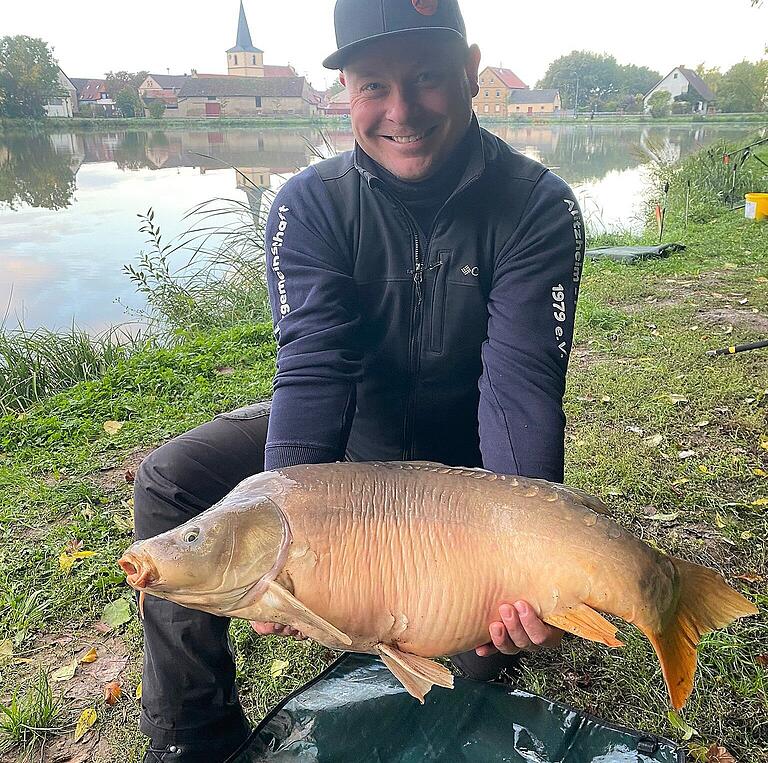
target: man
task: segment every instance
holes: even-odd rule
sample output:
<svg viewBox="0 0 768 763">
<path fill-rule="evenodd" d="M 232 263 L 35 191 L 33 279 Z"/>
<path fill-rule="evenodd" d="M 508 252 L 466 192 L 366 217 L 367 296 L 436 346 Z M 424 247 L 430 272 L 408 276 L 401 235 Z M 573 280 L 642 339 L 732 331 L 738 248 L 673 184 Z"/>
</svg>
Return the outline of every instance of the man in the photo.
<svg viewBox="0 0 768 763">
<path fill-rule="evenodd" d="M 261 404 L 224 415 L 170 442 L 144 461 L 136 480 L 136 526 L 139 539 L 172 528 L 212 505 L 242 479 L 265 468 L 341 460 L 428 460 L 562 481 L 564 420 L 562 402 L 584 246 L 580 212 L 564 181 L 479 128 L 470 101 L 478 91 L 479 48 L 468 45 L 457 0 L 337 0 L 335 18 L 338 49 L 324 64 L 339 69 L 349 91 L 355 150 L 312 166 L 288 181 L 274 201 L 266 231 L 269 290 L 279 350 L 272 406 Z M 142 730 L 153 738 L 146 760 L 166 763 L 223 760 L 241 744 L 249 731 L 236 696 L 226 620 L 150 598 L 146 603 Z M 464 673 L 479 679 L 494 678 L 517 651 L 557 645 L 562 634 L 541 621 L 525 602 L 506 602 L 489 628 L 490 643 L 453 660 Z M 256 632 L 301 636 L 290 628 L 257 622 Z"/>
</svg>

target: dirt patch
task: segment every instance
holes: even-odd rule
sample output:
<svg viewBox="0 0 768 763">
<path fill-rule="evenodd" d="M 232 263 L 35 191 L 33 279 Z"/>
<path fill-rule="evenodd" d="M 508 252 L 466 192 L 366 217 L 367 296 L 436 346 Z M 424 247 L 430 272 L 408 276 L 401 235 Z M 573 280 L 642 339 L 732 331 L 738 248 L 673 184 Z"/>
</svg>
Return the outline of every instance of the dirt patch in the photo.
<svg viewBox="0 0 768 763">
<path fill-rule="evenodd" d="M 680 299 L 670 298 L 660 299 L 653 297 L 645 300 L 641 302 L 631 303 L 623 305 L 616 305 L 616 307 L 626 314 L 633 315 L 647 311 L 675 307 L 683 304 L 684 300 Z"/>
<path fill-rule="evenodd" d="M 762 333 L 768 333 L 768 317 L 759 313 L 755 313 L 750 310 L 725 308 L 700 311 L 697 315 L 698 319 L 705 323 L 717 325 L 730 325 L 742 327 Z"/>
<path fill-rule="evenodd" d="M 574 365 L 580 368 L 588 368 L 596 366 L 607 361 L 605 354 L 585 347 L 573 347 L 570 358 L 570 362 Z"/>
<path fill-rule="evenodd" d="M 127 455 L 119 466 L 108 466 L 98 470 L 89 475 L 90 479 L 94 481 L 97 485 L 106 491 L 110 491 L 131 482 L 144 458 L 154 451 L 158 445 L 148 448 L 144 447 L 136 449 Z"/>
</svg>

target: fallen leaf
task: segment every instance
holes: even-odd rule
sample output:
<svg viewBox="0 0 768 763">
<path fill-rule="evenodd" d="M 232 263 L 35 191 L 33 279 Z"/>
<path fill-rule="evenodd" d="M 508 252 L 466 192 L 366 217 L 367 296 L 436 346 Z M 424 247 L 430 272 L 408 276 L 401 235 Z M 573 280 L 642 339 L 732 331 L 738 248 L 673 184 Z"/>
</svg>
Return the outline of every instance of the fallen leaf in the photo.
<svg viewBox="0 0 768 763">
<path fill-rule="evenodd" d="M 664 435 L 658 434 L 644 439 L 645 443 L 651 446 L 656 447 L 660 446 L 664 440 Z"/>
<path fill-rule="evenodd" d="M 729 325 L 723 328 L 723 333 L 727 335 L 729 335 L 733 333 L 733 329 L 734 329 L 733 325 Z"/>
<path fill-rule="evenodd" d="M 697 456 L 696 451 L 690 450 L 686 450 L 678 452 L 678 458 L 683 460 Z"/>
<path fill-rule="evenodd" d="M 142 695 L 142 681 L 140 681 L 136 688 L 135 693 L 135 698 L 137 699 L 141 699 Z"/>
<path fill-rule="evenodd" d="M 686 723 L 680 715 L 676 711 L 672 710 L 667 712 L 667 717 L 670 724 L 677 731 L 681 732 L 683 741 L 689 741 L 694 735 L 699 736 L 698 731 Z"/>
<path fill-rule="evenodd" d="M 76 672 L 79 663 L 76 658 L 66 665 L 59 668 L 51 674 L 51 680 L 54 682 L 64 682 L 73 678 Z"/>
<path fill-rule="evenodd" d="M 675 513 L 663 514 L 655 514 L 649 517 L 650 520 L 666 522 L 674 521 L 679 516 L 679 512 L 673 512 Z"/>
<path fill-rule="evenodd" d="M 602 404 L 607 404 L 611 402 L 612 401 L 611 397 L 607 395 L 603 395 L 601 399 Z"/>
<path fill-rule="evenodd" d="M 103 611 L 102 617 L 102 621 L 112 629 L 119 627 L 129 621 L 132 618 L 130 604 L 128 599 L 122 598 L 114 601 L 106 605 Z"/>
<path fill-rule="evenodd" d="M 709 470 L 707 466 L 703 465 L 698 465 L 698 469 L 701 473 L 708 474 Z"/>
<path fill-rule="evenodd" d="M 80 664 L 89 664 L 95 662 L 98 657 L 96 648 L 90 648 L 79 660 Z"/>
<path fill-rule="evenodd" d="M 69 553 L 65 551 L 59 557 L 59 569 L 66 574 L 70 573 L 76 561 L 92 557 L 96 555 L 96 552 L 90 551 L 78 551 L 73 553 Z"/>
<path fill-rule="evenodd" d="M 97 719 L 97 714 L 95 708 L 90 708 L 83 711 L 78 719 L 75 731 L 74 739 L 77 743 L 95 723 Z"/>
<path fill-rule="evenodd" d="M 710 421 L 706 420 L 705 420 L 698 422 L 694 425 L 698 428 L 704 428 L 710 424 Z"/>
<path fill-rule="evenodd" d="M 13 656 L 13 641 L 10 639 L 0 640 L 0 661 Z"/>
<path fill-rule="evenodd" d="M 768 667 L 768 654 L 761 654 L 756 657 L 756 662 L 763 667 Z"/>
<path fill-rule="evenodd" d="M 273 678 L 276 678 L 282 675 L 289 666 L 288 662 L 284 660 L 277 659 L 272 662 L 270 668 L 270 673 Z"/>
<path fill-rule="evenodd" d="M 114 705 L 118 701 L 122 694 L 122 690 L 120 685 L 116 680 L 105 685 L 103 693 L 104 702 L 110 706 Z"/>
<path fill-rule="evenodd" d="M 724 529 L 726 527 L 726 523 L 722 517 L 719 512 L 716 512 L 715 517 L 715 523 L 716 527 L 720 529 Z"/>
<path fill-rule="evenodd" d="M 767 506 L 768 504 L 768 498 L 760 498 L 753 501 L 751 505 L 756 506 Z"/>
<path fill-rule="evenodd" d="M 761 438 L 760 444 L 759 447 L 764 450 L 768 451 L 768 438 Z"/>
<path fill-rule="evenodd" d="M 753 473 L 757 476 L 762 477 L 768 477 L 768 472 L 762 469 L 758 468 L 754 469 Z"/>
<path fill-rule="evenodd" d="M 691 480 L 688 478 L 680 478 L 682 479 L 675 480 L 672 484 L 673 488 L 675 486 L 680 486 L 689 483 Z"/>
<path fill-rule="evenodd" d="M 745 531 L 740 534 L 740 537 L 744 540 L 751 540 L 753 537 L 753 533 L 749 531 Z"/>
<path fill-rule="evenodd" d="M 736 579 L 742 580 L 749 583 L 753 583 L 762 582 L 764 578 L 762 576 L 755 574 L 744 574 L 740 575 L 736 575 Z"/>
<path fill-rule="evenodd" d="M 81 540 L 74 539 L 70 539 L 67 543 L 64 548 L 64 552 L 68 554 L 73 554 L 79 551 L 82 551 L 85 543 Z"/>
<path fill-rule="evenodd" d="M 687 397 L 683 395 L 670 393 L 669 396 L 670 401 L 674 404 L 682 404 L 690 402 Z"/>
<path fill-rule="evenodd" d="M 638 427 L 634 426 L 629 426 L 625 427 L 625 432 L 630 432 L 641 436 L 644 434 L 644 430 Z"/>
<path fill-rule="evenodd" d="M 706 763 L 737 763 L 736 759 L 727 750 L 727 749 L 714 743 L 707 749 Z"/>
<path fill-rule="evenodd" d="M 131 469 L 127 469 L 124 473 L 124 478 L 126 483 L 133 484 L 135 480 L 135 474 Z"/>
<path fill-rule="evenodd" d="M 106 433 L 110 435 L 114 435 L 118 433 L 124 426 L 125 422 L 115 421 L 104 421 L 103 428 Z"/>
</svg>

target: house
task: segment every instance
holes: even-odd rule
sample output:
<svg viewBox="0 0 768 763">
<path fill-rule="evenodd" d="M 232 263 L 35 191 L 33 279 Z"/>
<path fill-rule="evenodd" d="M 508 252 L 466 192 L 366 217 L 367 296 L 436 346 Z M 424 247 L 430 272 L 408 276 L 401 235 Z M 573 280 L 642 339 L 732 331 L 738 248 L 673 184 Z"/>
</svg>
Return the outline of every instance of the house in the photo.
<svg viewBox="0 0 768 763">
<path fill-rule="evenodd" d="M 318 100 L 313 90 L 304 77 L 245 77 L 225 76 L 217 78 L 188 78 L 178 94 L 178 116 L 184 118 L 217 117 L 248 117 L 277 114 L 311 116 L 316 115 L 318 110 Z"/>
<path fill-rule="evenodd" d="M 350 112 L 350 99 L 346 87 L 339 92 L 332 96 L 324 100 L 324 104 L 320 106 L 321 111 L 327 116 L 349 116 Z"/>
<path fill-rule="evenodd" d="M 44 109 L 48 117 L 59 117 L 72 118 L 77 110 L 78 97 L 77 88 L 59 66 L 58 73 L 58 89 L 56 93 L 47 99 Z"/>
<path fill-rule="evenodd" d="M 143 98 L 148 94 L 150 98 L 155 97 L 168 97 L 177 95 L 182 86 L 188 77 L 188 75 L 172 75 L 148 74 L 145 79 L 138 88 L 139 95 Z"/>
<path fill-rule="evenodd" d="M 479 73 L 479 81 L 480 89 L 478 95 L 473 98 L 473 106 L 477 114 L 481 116 L 494 116 L 505 117 L 510 93 L 516 90 L 528 89 L 527 85 L 511 70 L 500 67 L 487 67 Z"/>
<path fill-rule="evenodd" d="M 668 92 L 674 100 L 689 102 L 694 113 L 706 113 L 715 100 L 715 95 L 706 83 L 693 71 L 682 66 L 678 66 L 667 75 L 653 88 L 644 97 L 644 108 L 646 112 L 650 111 L 649 100 L 654 93 L 662 91 Z"/>
<path fill-rule="evenodd" d="M 558 89 L 544 89 L 540 90 L 514 90 L 510 93 L 507 108 L 507 115 L 511 117 L 520 116 L 534 116 L 560 114 L 562 107 L 561 97 Z"/>
<path fill-rule="evenodd" d="M 78 105 L 78 110 L 82 110 L 83 106 L 92 107 L 96 115 L 101 116 L 111 116 L 115 110 L 115 103 L 108 91 L 107 81 L 103 79 L 74 78 L 70 79 L 77 89 Z"/>
</svg>

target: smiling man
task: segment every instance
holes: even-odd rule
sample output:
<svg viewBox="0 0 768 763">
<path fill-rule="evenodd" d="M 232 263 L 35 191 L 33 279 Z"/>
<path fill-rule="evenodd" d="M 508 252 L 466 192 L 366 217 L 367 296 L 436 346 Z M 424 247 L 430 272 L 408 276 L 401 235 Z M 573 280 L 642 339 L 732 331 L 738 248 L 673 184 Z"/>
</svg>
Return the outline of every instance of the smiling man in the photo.
<svg viewBox="0 0 768 763">
<path fill-rule="evenodd" d="M 212 505 L 242 479 L 261 470 L 340 460 L 428 460 L 562 482 L 564 463 L 564 417 L 562 404 L 584 248 L 582 218 L 571 190 L 561 179 L 478 126 L 471 100 L 478 91 L 479 48 L 469 45 L 457 0 L 338 0 L 334 14 L 338 48 L 324 63 L 339 70 L 350 95 L 354 150 L 311 166 L 288 181 L 273 204 L 266 230 L 269 289 L 278 347 L 273 402 L 225 414 L 160 448 L 142 464 L 136 479 L 136 536 L 145 538 L 174 527 Z M 142 729 L 153 738 L 146 760 L 156 763 L 248 760 L 247 753 L 234 753 L 249 731 L 234 688 L 234 666 L 227 640 L 227 621 L 157 599 L 146 602 Z M 466 676 L 487 681 L 511 665 L 518 651 L 558 645 L 561 633 L 542 622 L 524 601 L 500 602 L 498 619 L 489 624 L 489 643 L 452 660 Z M 302 636 L 289 628 L 255 622 L 257 633 Z"/>
</svg>

